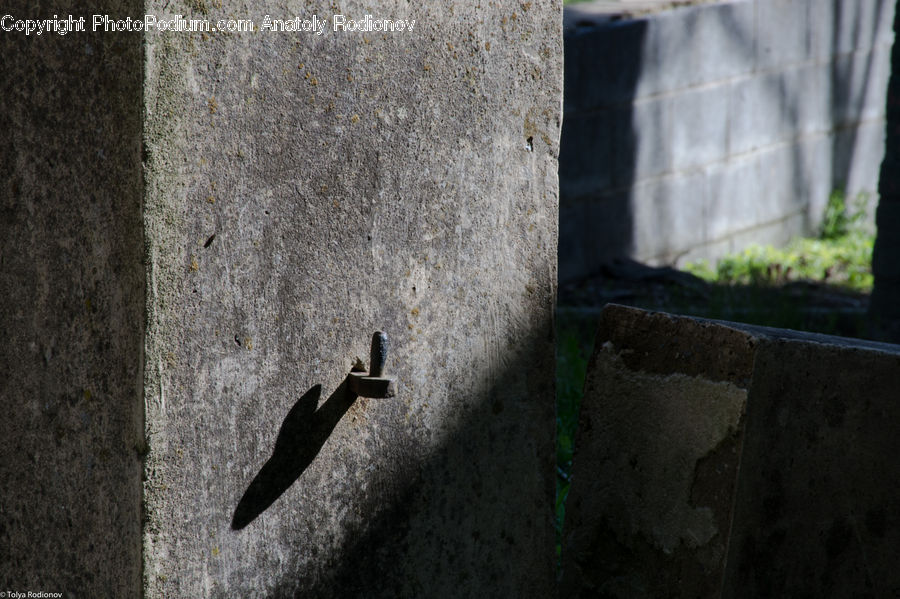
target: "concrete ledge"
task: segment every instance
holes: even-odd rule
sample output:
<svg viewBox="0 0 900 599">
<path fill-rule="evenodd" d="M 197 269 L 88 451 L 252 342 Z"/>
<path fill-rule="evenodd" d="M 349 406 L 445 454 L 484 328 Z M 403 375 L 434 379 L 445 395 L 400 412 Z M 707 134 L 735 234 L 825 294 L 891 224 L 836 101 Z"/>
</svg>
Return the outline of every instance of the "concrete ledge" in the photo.
<svg viewBox="0 0 900 599">
<path fill-rule="evenodd" d="M 900 346 L 668 315 L 611 305 L 604 309 L 585 388 L 563 546 L 563 596 L 670 597 L 850 596 L 892 596 L 900 590 L 900 575 L 894 567 L 900 533 L 890 525 L 900 518 L 893 481 L 900 480 L 900 464 L 879 457 L 896 453 L 900 405 L 895 400 L 900 378 Z"/>
</svg>

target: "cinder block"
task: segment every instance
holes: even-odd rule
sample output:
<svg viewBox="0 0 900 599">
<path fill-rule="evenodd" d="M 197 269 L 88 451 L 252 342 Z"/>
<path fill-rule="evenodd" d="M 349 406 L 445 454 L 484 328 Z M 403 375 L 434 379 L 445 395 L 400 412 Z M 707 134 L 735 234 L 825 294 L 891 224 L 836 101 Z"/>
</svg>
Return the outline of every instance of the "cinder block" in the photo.
<svg viewBox="0 0 900 599">
<path fill-rule="evenodd" d="M 829 95 L 832 84 L 832 73 L 828 66 L 815 63 L 806 63 L 798 65 L 788 66 L 781 70 L 758 74 L 749 79 L 735 82 L 732 88 L 732 100 L 734 104 L 734 117 L 731 128 L 730 152 L 736 153 L 773 144 L 792 141 L 796 136 L 827 131 L 833 128 L 833 109 Z"/>
<path fill-rule="evenodd" d="M 643 97 L 676 91 L 749 73 L 754 67 L 755 45 L 754 27 L 755 19 L 753 2 L 740 1 L 701 6 L 691 6 L 665 11 L 646 17 L 646 28 L 637 97 Z"/>
<path fill-rule="evenodd" d="M 750 228 L 759 223 L 759 217 L 757 207 L 764 184 L 760 179 L 758 159 L 753 155 L 749 155 L 708 169 L 706 180 L 706 206 L 705 210 L 706 234 L 704 241 L 716 241 L 724 238 L 736 231 Z"/>
<path fill-rule="evenodd" d="M 873 203 L 877 198 L 877 185 L 880 167 L 885 149 L 884 139 L 885 133 L 885 125 L 883 121 L 876 120 L 858 124 L 857 127 L 835 131 L 834 139 L 834 154 L 832 170 L 832 187 L 846 191 L 849 199 L 853 199 L 860 193 L 872 195 L 870 199 Z"/>
<path fill-rule="evenodd" d="M 831 72 L 828 66 L 817 63 L 812 63 L 785 70 L 781 77 L 785 92 L 785 98 L 788 108 L 786 117 L 788 121 L 784 135 L 786 140 L 798 135 L 807 135 L 825 132 L 833 128 L 833 124 L 830 101 Z"/>
<path fill-rule="evenodd" d="M 778 143 L 790 142 L 797 136 L 827 131 L 833 128 L 833 109 L 829 95 L 832 83 L 831 70 L 828 66 L 810 63 L 786 67 L 782 70 L 757 74 L 749 78 L 736 81 L 731 86 L 732 115 L 729 134 L 729 153 L 736 154 Z"/>
<path fill-rule="evenodd" d="M 803 148 L 802 144 L 790 144 L 776 147 L 757 154 L 759 180 L 761 184 L 759 197 L 756 202 L 756 211 L 757 225 L 777 220 L 800 211 L 805 211 L 807 203 L 805 191 L 813 174 L 805 172 L 804 167 L 805 162 L 802 155 Z"/>
<path fill-rule="evenodd" d="M 728 154 L 729 114 L 729 84 L 724 84 L 680 93 L 670 98 L 672 118 L 672 134 L 670 139 L 673 171 L 695 168 L 712 162 L 724 160 Z"/>
<path fill-rule="evenodd" d="M 818 9 L 809 11 L 807 24 L 811 31 L 811 57 L 817 64 L 827 64 L 836 53 L 835 26 L 835 16 L 844 0 L 835 0 L 834 2 L 818 3 Z"/>
<path fill-rule="evenodd" d="M 730 86 L 731 102 L 731 117 L 728 124 L 729 154 L 735 155 L 766 147 L 789 138 L 796 112 L 795 108 L 798 100 L 790 96 L 786 82 L 787 77 L 783 72 L 759 74 L 752 77 L 736 81 Z"/>
<path fill-rule="evenodd" d="M 839 55 L 859 51 L 866 52 L 876 45 L 889 45 L 892 37 L 892 21 L 895 3 L 885 0 L 837 0 L 833 6 L 820 11 L 831 16 L 830 27 L 822 31 L 823 36 L 830 35 L 832 55 Z M 815 1 L 812 6 L 817 8 Z"/>
<path fill-rule="evenodd" d="M 873 47 L 869 60 L 870 75 L 865 85 L 866 91 L 862 114 L 864 119 L 875 118 L 883 118 L 886 112 L 886 103 L 884 99 L 887 93 L 888 82 L 891 74 L 891 47 L 888 43 Z"/>
<path fill-rule="evenodd" d="M 887 0 L 872 0 L 875 4 L 875 24 L 877 28 L 874 41 L 872 46 L 885 45 L 892 45 L 894 40 L 893 24 L 895 16 L 896 4 Z"/>
<path fill-rule="evenodd" d="M 695 245 L 681 255 L 674 261 L 673 266 L 681 268 L 687 263 L 693 263 L 701 260 L 713 264 L 722 257 L 734 251 L 734 247 L 731 238 L 726 238 L 722 240 L 705 241 L 701 244 Z"/>
<path fill-rule="evenodd" d="M 791 239 L 808 232 L 807 227 L 808 219 L 805 211 L 800 211 L 785 215 L 776 220 L 757 225 L 751 229 L 733 232 L 729 237 L 732 247 L 732 252 L 740 251 L 752 244 L 761 245 L 771 245 L 777 247 L 785 246 Z"/>
<path fill-rule="evenodd" d="M 879 46 L 871 51 L 837 56 L 832 63 L 831 82 L 831 104 L 832 110 L 831 119 L 835 126 L 855 125 L 860 122 L 884 117 L 885 111 L 885 100 L 890 69 L 890 46 Z"/>
<path fill-rule="evenodd" d="M 631 256 L 634 230 L 630 193 L 625 192 L 586 198 L 560 205 L 559 262 L 559 280 L 565 282 L 574 280 L 596 273 L 603 264 L 615 258 Z"/>
<path fill-rule="evenodd" d="M 828 62 L 838 56 L 855 52 L 867 52 L 876 46 L 883 45 L 890 46 L 893 38 L 892 26 L 894 10 L 894 3 L 887 0 L 836 0 L 827 3 L 810 0 L 808 28 L 812 35 L 813 57 L 818 63 Z"/>
<path fill-rule="evenodd" d="M 644 66 L 638 85 L 638 97 L 647 97 L 669 92 L 680 87 L 685 87 L 692 77 L 691 68 L 695 51 L 688 42 L 690 35 L 683 20 L 668 13 L 664 13 L 647 20 L 647 28 L 640 61 Z"/>
<path fill-rule="evenodd" d="M 670 96 L 634 102 L 630 107 L 624 107 L 615 114 L 617 133 L 612 149 L 616 159 L 616 167 L 614 175 L 614 183 L 616 187 L 627 186 L 645 179 L 655 177 L 672 170 L 676 147 L 673 142 L 674 120 L 675 116 Z"/>
<path fill-rule="evenodd" d="M 694 262 L 698 260 L 705 260 L 712 263 L 729 254 L 741 251 L 752 244 L 763 245 L 783 246 L 793 238 L 807 231 L 808 216 L 802 212 L 787 217 L 779 221 L 756 226 L 750 229 L 731 232 L 725 237 L 708 241 L 701 245 L 695 245 L 687 252 L 679 256 L 675 264 L 680 266 L 687 262 Z"/>
<path fill-rule="evenodd" d="M 807 27 L 810 11 L 819 7 L 821 3 L 814 0 L 757 0 L 757 21 L 756 30 L 757 36 L 756 69 L 761 70 L 779 70 L 785 66 L 805 62 L 813 57 L 813 43 L 811 30 Z M 810 8 L 810 1 L 816 6 Z"/>
<path fill-rule="evenodd" d="M 704 177 L 699 171 L 690 174 L 670 176 L 638 184 L 632 188 L 631 205 L 633 234 L 632 255 L 638 259 L 652 264 L 671 263 L 680 254 L 686 251 L 703 238 L 705 193 Z"/>
<path fill-rule="evenodd" d="M 627 19 L 619 21 L 606 21 L 567 32 L 565 39 L 565 93 L 566 111 L 587 111 L 632 101 L 636 97 L 638 81 L 644 67 L 643 49 L 648 21 L 640 19 Z"/>
<path fill-rule="evenodd" d="M 757 39 L 755 32 L 755 12 L 754 1 L 742 0 L 692 7 L 696 22 L 691 38 L 691 45 L 696 48 L 695 61 L 690 82 L 694 84 L 704 84 L 747 75 L 753 71 Z"/>
<path fill-rule="evenodd" d="M 598 193 L 613 187 L 614 179 L 630 181 L 635 167 L 631 146 L 634 142 L 635 133 L 627 131 L 626 127 L 630 126 L 629 110 L 605 110 L 586 115 L 566 116 L 563 123 L 560 141 L 560 191 L 564 202 L 586 195 Z M 627 169 L 627 174 L 621 174 L 618 169 Z"/>
<path fill-rule="evenodd" d="M 694 72 L 697 62 L 698 49 L 691 43 L 697 22 L 696 11 L 689 9 L 659 13 L 648 18 L 641 58 L 642 71 L 638 85 L 638 97 L 645 97 L 666 93 L 689 86 L 696 76 Z"/>
<path fill-rule="evenodd" d="M 802 155 L 802 166 L 805 177 L 806 184 L 802 191 L 804 200 L 807 205 L 807 221 L 808 233 L 817 233 L 821 224 L 830 193 L 835 190 L 835 186 L 831 179 L 822 175 L 833 171 L 833 155 L 835 151 L 833 134 L 819 134 L 803 138 L 797 142 L 799 146 L 798 150 Z"/>
<path fill-rule="evenodd" d="M 884 597 L 900 591 L 900 573 L 896 568 L 900 532 L 889 524 L 900 518 L 894 481 L 900 479 L 898 461 L 878 457 L 895 453 L 900 406 L 895 400 L 900 378 L 900 347 L 896 346 L 731 323 L 701 320 L 610 305 L 604 309 L 585 385 L 563 544 L 563 596 L 722 598 L 726 597 L 853 596 L 862 590 Z"/>
</svg>

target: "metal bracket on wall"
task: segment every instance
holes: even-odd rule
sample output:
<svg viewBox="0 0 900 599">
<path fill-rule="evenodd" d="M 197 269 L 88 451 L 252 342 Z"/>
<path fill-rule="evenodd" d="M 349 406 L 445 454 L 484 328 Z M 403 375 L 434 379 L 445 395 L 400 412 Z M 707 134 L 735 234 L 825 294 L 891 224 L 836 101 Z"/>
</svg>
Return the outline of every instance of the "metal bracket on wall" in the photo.
<svg viewBox="0 0 900 599">
<path fill-rule="evenodd" d="M 384 332 L 378 331 L 373 334 L 371 346 L 369 373 L 351 371 L 349 375 L 349 389 L 359 397 L 378 398 L 388 398 L 396 396 L 396 378 L 384 374 L 388 348 L 388 337 Z"/>
</svg>

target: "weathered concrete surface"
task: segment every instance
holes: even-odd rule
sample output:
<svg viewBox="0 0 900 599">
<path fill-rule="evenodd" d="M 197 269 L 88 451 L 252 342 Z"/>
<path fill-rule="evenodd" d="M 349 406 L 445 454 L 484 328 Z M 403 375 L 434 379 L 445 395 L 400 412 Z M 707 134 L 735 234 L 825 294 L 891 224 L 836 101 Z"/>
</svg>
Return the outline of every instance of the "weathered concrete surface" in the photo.
<svg viewBox="0 0 900 599">
<path fill-rule="evenodd" d="M 894 454 L 900 412 L 895 399 L 900 377 L 900 347 L 740 324 L 698 320 L 610 305 L 605 308 L 587 380 L 565 528 L 563 596 L 633 597 L 890 596 L 900 590 L 900 577 L 893 571 L 898 536 L 887 523 L 897 521 L 896 496 L 900 466 L 882 456 Z"/>
<path fill-rule="evenodd" d="M 734 480 L 740 450 L 748 384 L 752 371 L 754 342 L 744 334 L 717 326 L 609 305 L 604 311 L 585 385 L 563 543 L 563 582 L 560 597 L 712 597 L 721 585 L 732 509 Z"/>
<path fill-rule="evenodd" d="M 141 550 L 140 515 L 142 428 L 141 413 L 141 353 L 144 267 L 141 263 L 141 84 L 142 44 L 139 36 L 49 33 L 39 37 L 0 31 L 0 128 L 3 132 L 0 147 L 0 329 L 4 332 L 0 353 L 0 590 L 17 592 L 40 591 L 64 593 L 66 597 L 137 597 L 140 593 Z M 5 2 L 0 15 L 36 19 L 80 10 L 73 2 Z M 97 13 L 141 13 L 141 2 L 106 2 L 93 5 Z"/>
<path fill-rule="evenodd" d="M 554 578 L 552 510 L 554 414 L 552 312 L 556 285 L 557 160 L 561 102 L 561 8 L 558 3 L 355 3 L 284 7 L 283 3 L 194 3 L 148 2 L 148 13 L 251 19 L 344 15 L 416 20 L 412 33 L 326 33 L 154 34 L 147 37 L 145 85 L 146 236 L 149 255 L 145 396 L 150 450 L 146 468 L 145 585 L 148 597 L 290 596 L 329 597 L 549 596 Z M 391 400 L 348 399 L 341 382 L 378 328 L 392 336 L 388 370 L 398 378 L 398 396 Z"/>
<path fill-rule="evenodd" d="M 757 356 L 734 511 L 734 520 L 723 597 L 801 596 L 836 597 L 891 597 L 900 595 L 900 572 L 896 569 L 900 553 L 900 532 L 895 524 L 900 520 L 900 465 L 894 457 L 900 452 L 900 407 L 897 400 L 900 383 L 900 347 L 892 346 L 889 353 L 851 346 L 773 341 Z"/>
</svg>

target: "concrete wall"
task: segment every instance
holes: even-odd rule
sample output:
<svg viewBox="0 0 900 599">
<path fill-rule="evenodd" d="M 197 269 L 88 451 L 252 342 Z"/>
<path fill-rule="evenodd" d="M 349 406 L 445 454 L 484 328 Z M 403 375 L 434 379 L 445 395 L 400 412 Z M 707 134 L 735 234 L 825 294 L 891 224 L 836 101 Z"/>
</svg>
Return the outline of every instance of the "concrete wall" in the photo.
<svg viewBox="0 0 900 599">
<path fill-rule="evenodd" d="M 898 532 L 889 525 L 898 518 L 896 481 L 900 470 L 895 460 L 881 458 L 895 453 L 898 416 L 896 390 L 900 380 L 900 346 L 674 316 L 611 305 L 604 310 L 585 385 L 564 535 L 562 597 L 706 597 L 892 596 L 900 592 L 900 577 L 896 570 Z"/>
<path fill-rule="evenodd" d="M 4 592 L 57 591 L 67 596 L 139 597 L 141 564 L 140 485 L 143 436 L 141 397 L 143 286 L 141 211 L 141 37 L 96 34 L 27 36 L 16 32 L 0 32 L 0 53 L 3 57 L 0 94 L 0 288 L 4 299 L 0 305 L 0 412 L 0 587 Z M 5 3 L 2 13 L 21 19 L 80 11 L 71 3 Z M 141 2 L 98 3 L 95 10 L 110 14 L 141 13 Z"/>
<path fill-rule="evenodd" d="M 4 133 L 0 190 L 0 287 L 7 294 L 0 315 L 5 342 L 0 350 L 0 544 L 0 583 L 4 592 L 59 592 L 72 597 L 333 597 L 550 596 L 554 585 L 554 333 L 558 199 L 557 162 L 562 100 L 561 4 L 451 2 L 410 7 L 406 2 L 296 5 L 191 0 L 112 4 L 95 8 L 28 3 L 3 8 L 17 19 L 100 15 L 123 18 L 253 19 L 256 30 L 239 33 L 174 31 L 43 34 L 1 31 L 0 120 Z M 391 335 L 388 369 L 399 379 L 394 399 L 360 399 L 347 392 L 345 378 L 377 328 Z M 331 17 L 415 19 L 412 31 L 299 33 L 262 31 L 263 18 Z"/>
<path fill-rule="evenodd" d="M 749 0 L 707 4 L 611 18 L 612 3 L 567 7 L 565 42 L 565 115 L 560 162 L 561 211 L 560 274 L 565 281 L 594 272 L 603 262 L 619 255 L 655 264 L 717 257 L 753 242 L 780 244 L 797 234 L 815 232 L 830 191 L 844 188 L 851 197 L 863 191 L 874 195 L 883 148 L 884 115 L 894 7 L 892 0 Z"/>
<path fill-rule="evenodd" d="M 145 71 L 145 227 L 148 255 L 145 401 L 149 443 L 145 487 L 144 575 L 147 597 L 301 596 L 334 597 L 548 596 L 554 580 L 552 508 L 554 488 L 553 312 L 556 279 L 557 159 L 562 87 L 561 12 L 559 3 L 342 3 L 339 12 L 327 3 L 286 9 L 282 3 L 195 3 L 149 2 L 148 12 L 219 19 L 343 14 L 416 20 L 413 32 L 298 34 L 275 33 L 148 35 Z M 352 399 L 342 383 L 356 357 L 367 358 L 371 334 L 380 328 L 393 339 L 389 367 L 399 380 L 399 394 L 392 400 Z"/>
</svg>

